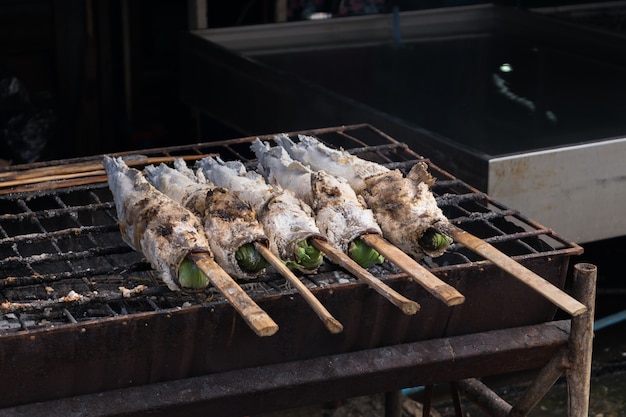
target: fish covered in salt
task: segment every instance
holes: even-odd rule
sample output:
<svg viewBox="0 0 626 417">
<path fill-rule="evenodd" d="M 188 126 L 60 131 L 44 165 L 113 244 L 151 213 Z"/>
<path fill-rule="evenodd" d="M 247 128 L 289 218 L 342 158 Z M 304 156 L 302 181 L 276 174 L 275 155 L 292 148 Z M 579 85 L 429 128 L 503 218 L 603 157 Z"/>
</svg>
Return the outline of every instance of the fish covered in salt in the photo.
<svg viewBox="0 0 626 417">
<path fill-rule="evenodd" d="M 322 170 L 315 171 L 290 157 L 283 147 L 277 146 L 272 147 L 258 138 L 250 145 L 258 160 L 258 169 L 270 184 L 278 185 L 283 188 L 293 191 L 296 196 L 313 208 L 317 225 L 321 232 L 327 237 L 329 242 L 338 249 L 348 254 L 364 268 L 383 261 L 382 257 L 372 249 L 362 250 L 361 247 L 366 245 L 358 238 L 366 234 L 375 234 L 382 235 L 382 231 L 377 223 L 371 210 L 367 208 L 363 199 L 358 196 L 345 179 L 327 173 Z"/>
<path fill-rule="evenodd" d="M 176 159 L 173 168 L 165 164 L 147 166 L 144 170 L 147 179 L 156 188 L 189 210 L 201 219 L 208 241 L 216 262 L 232 277 L 240 279 L 251 279 L 263 273 L 267 263 L 254 248 L 254 242 L 268 245 L 268 240 L 253 208 L 228 189 L 216 186 L 202 178 L 198 178 L 182 159 Z"/>
<path fill-rule="evenodd" d="M 343 150 L 330 148 L 312 136 L 299 135 L 297 144 L 288 135 L 277 135 L 274 139 L 294 159 L 315 170 L 323 170 L 328 173 L 345 179 L 359 196 L 362 196 L 367 205 L 372 211 L 383 232 L 383 236 L 400 249 L 418 259 L 428 256 L 435 257 L 443 254 L 452 241 L 448 236 L 449 221 L 438 206 L 435 198 L 430 189 L 435 180 L 428 171 L 425 163 L 417 162 L 405 177 L 400 170 L 392 170 L 378 163 L 362 159 Z"/>
<path fill-rule="evenodd" d="M 277 186 L 273 186 L 267 183 L 262 175 L 254 171 L 248 171 L 241 161 L 222 161 L 221 159 L 208 157 L 197 162 L 197 166 L 206 178 L 217 186 L 226 188 L 236 193 L 240 198 L 248 203 L 256 210 L 258 218 L 270 241 L 270 250 L 290 266 L 304 273 L 315 273 L 323 260 L 323 254 L 310 242 L 311 238 L 325 239 L 315 223 L 311 207 L 296 197 L 294 193 Z"/>
<path fill-rule="evenodd" d="M 166 285 L 173 291 L 178 291 L 186 285 L 179 280 L 179 270 L 188 255 L 192 253 L 205 253 L 211 257 L 211 251 L 201 223 L 195 215 L 172 200 L 149 184 L 140 171 L 128 167 L 122 158 L 116 158 L 105 156 L 103 162 L 108 178 L 108 184 L 113 196 L 122 238 L 132 248 L 141 252 L 159 274 Z"/>
</svg>

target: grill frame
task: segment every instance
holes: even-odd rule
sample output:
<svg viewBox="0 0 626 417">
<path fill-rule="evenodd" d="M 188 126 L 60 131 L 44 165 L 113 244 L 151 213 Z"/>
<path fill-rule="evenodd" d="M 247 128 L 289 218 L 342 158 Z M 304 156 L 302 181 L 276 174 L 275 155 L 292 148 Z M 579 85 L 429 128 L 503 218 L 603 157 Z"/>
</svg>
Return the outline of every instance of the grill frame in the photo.
<svg viewBox="0 0 626 417">
<path fill-rule="evenodd" d="M 108 271 L 106 292 L 92 282 L 98 272 L 88 268 L 72 274 L 50 273 L 41 283 L 41 274 L 22 280 L 4 276 L 0 280 L 3 324 L 13 315 L 19 328 L 0 326 L 0 363 L 6 364 L 2 373 L 15 382 L 0 402 L 0 407 L 196 376 L 289 361 L 296 361 L 329 355 L 551 321 L 557 309 L 487 261 L 479 259 L 462 248 L 452 248 L 452 252 L 468 255 L 463 262 L 443 265 L 431 260 L 421 262 L 443 280 L 459 289 L 467 298 L 464 304 L 448 309 L 400 271 L 388 270 L 380 278 L 404 295 L 420 303 L 423 309 L 414 316 L 406 316 L 366 286 L 343 273 L 339 281 L 313 286 L 312 291 L 345 326 L 341 335 L 330 335 L 295 291 L 281 284 L 281 277 L 274 277 L 260 293 L 249 284 L 242 285 L 281 327 L 272 338 L 258 338 L 225 301 L 171 293 L 150 274 L 148 266 L 127 246 L 94 247 L 95 253 L 104 256 L 128 256 L 133 259 L 133 268 Z M 505 218 L 526 229 L 512 235 L 489 229 L 490 235 L 481 236 L 480 230 L 467 230 L 505 250 L 511 243 L 546 239 L 558 248 L 542 250 L 525 243 L 516 248 L 525 251 L 511 257 L 560 287 L 564 286 L 570 256 L 581 254 L 583 248 L 562 238 L 551 230 L 498 203 L 434 165 L 400 142 L 369 125 L 363 124 L 298 132 L 313 135 L 335 146 L 343 146 L 364 157 L 387 158 L 391 167 L 405 168 L 418 160 L 425 161 L 438 181 L 433 188 L 442 207 L 482 207 L 488 222 Z M 62 194 L 98 190 L 100 201 L 83 205 L 81 210 L 68 210 L 78 219 L 84 213 L 108 212 L 111 222 L 92 230 L 121 238 L 111 214 L 115 212 L 105 183 L 58 188 L 63 183 L 50 183 L 41 191 L 26 190 L 2 197 L 0 201 L 24 201 L 28 208 L 24 214 L 12 213 L 8 216 L 31 218 L 39 213 L 27 205 L 41 197 L 58 205 Z M 246 148 L 255 137 L 121 153 L 152 155 L 212 154 L 216 148 L 224 158 L 251 161 L 252 153 Z M 13 300 L 6 304 L 8 292 L 31 286 L 44 287 L 67 282 L 68 293 L 55 290 L 47 299 L 24 306 Z M 41 236 L 36 234 L 18 235 L 21 242 L 79 238 L 85 231 L 67 227 Z M 75 162 L 98 161 L 101 156 L 12 167 L 14 172 Z M 469 228 L 479 218 L 472 210 L 454 216 L 461 228 Z M 126 286 L 130 289 L 139 284 L 148 285 L 142 294 L 125 298 L 117 286 Z M 49 318 L 43 325 L 29 322 L 29 312 L 48 312 Z M 107 304 L 96 318 L 86 319 L 80 313 Z M 80 286 L 86 291 L 73 301 L 59 301 Z M 21 243 L 7 241 L 6 227 L 2 226 L 0 245 Z M 462 196 L 460 204 L 444 190 L 459 190 Z M 85 254 L 88 260 L 93 253 L 67 251 L 77 260 Z M 138 274 L 142 279 L 122 280 L 116 276 Z M 53 218 L 68 211 L 44 212 Z M 202 296 L 218 297 L 214 290 Z M 7 221 L 7 215 L 2 214 L 0 225 Z M 396 160 L 389 160 L 390 151 Z"/>
</svg>

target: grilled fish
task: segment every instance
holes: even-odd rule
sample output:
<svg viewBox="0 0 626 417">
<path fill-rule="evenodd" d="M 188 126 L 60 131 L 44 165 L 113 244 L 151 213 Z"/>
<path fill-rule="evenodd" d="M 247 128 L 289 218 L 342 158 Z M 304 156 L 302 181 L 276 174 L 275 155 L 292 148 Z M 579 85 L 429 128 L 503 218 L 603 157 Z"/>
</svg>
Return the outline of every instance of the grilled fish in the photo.
<svg viewBox="0 0 626 417">
<path fill-rule="evenodd" d="M 452 241 L 446 234 L 450 223 L 438 206 L 430 188 L 434 181 L 427 169 L 427 164 L 420 162 L 414 165 L 406 177 L 398 170 L 391 170 L 377 163 L 361 159 L 345 151 L 329 148 L 311 136 L 299 135 L 299 142 L 295 143 L 286 135 L 277 135 L 274 140 L 285 149 L 290 156 L 315 170 L 324 170 L 330 174 L 345 178 L 357 194 L 363 197 L 367 205 L 372 211 L 383 232 L 383 236 L 400 249 L 418 259 L 426 255 L 433 257 L 443 254 Z"/>
<path fill-rule="evenodd" d="M 132 248 L 143 253 L 146 258 L 159 273 L 165 284 L 173 291 L 179 291 L 181 287 L 178 277 L 179 268 L 189 253 L 200 252 L 212 255 L 202 226 L 196 216 L 157 190 L 147 182 L 140 171 L 128 167 L 122 159 L 105 156 L 103 162 L 108 178 L 108 183 L 113 196 L 123 240 Z"/>
<path fill-rule="evenodd" d="M 264 272 L 263 267 L 267 265 L 252 244 L 257 241 L 268 245 L 268 239 L 262 227 L 258 221 L 254 209 L 232 192 L 224 188 L 215 186 L 211 183 L 195 176 L 182 159 L 177 159 L 174 163 L 175 169 L 163 164 L 158 166 L 150 165 L 144 169 L 147 180 L 156 188 L 195 214 L 204 224 L 204 230 L 217 263 L 232 277 L 240 279 L 251 279 Z M 237 258 L 242 256 L 242 249 L 250 262 L 242 263 Z"/>
<path fill-rule="evenodd" d="M 247 171 L 244 165 L 238 161 L 231 161 L 225 162 L 218 159 L 206 158 L 197 162 L 198 166 L 208 180 L 218 186 L 226 188 L 236 193 L 240 198 L 248 203 L 256 210 L 258 218 L 270 241 L 270 250 L 289 265 L 305 273 L 314 273 L 322 262 L 322 254 L 314 247 L 308 243 L 308 239 L 314 237 L 325 239 L 314 222 L 312 208 L 296 197 L 293 192 L 274 186 L 269 185 L 261 175 L 253 171 Z"/>
<path fill-rule="evenodd" d="M 350 246 L 356 239 L 365 234 L 382 234 L 380 227 L 376 222 L 372 211 L 366 208 L 363 199 L 358 197 L 345 179 L 328 174 L 322 170 L 314 171 L 301 163 L 292 159 L 283 147 L 277 146 L 272 147 L 256 138 L 251 147 L 258 159 L 259 170 L 270 184 L 275 184 L 292 191 L 296 196 L 313 208 L 317 225 L 320 230 L 335 247 L 346 253 L 350 253 Z"/>
</svg>

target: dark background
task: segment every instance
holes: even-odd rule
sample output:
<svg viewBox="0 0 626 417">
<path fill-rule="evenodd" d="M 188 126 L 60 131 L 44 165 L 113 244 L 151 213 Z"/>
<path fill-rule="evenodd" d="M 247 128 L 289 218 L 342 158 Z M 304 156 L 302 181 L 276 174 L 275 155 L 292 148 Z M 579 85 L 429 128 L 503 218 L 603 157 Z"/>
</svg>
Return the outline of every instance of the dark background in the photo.
<svg viewBox="0 0 626 417">
<path fill-rule="evenodd" d="M 44 149 L 35 159 L 57 159 L 160 146 L 170 146 L 198 141 L 195 118 L 181 102 L 178 93 L 178 37 L 181 32 L 189 30 L 188 2 L 171 0 L 0 0 L 0 80 L 18 79 L 29 96 L 21 106 L 16 105 L 14 97 L 0 102 L 0 131 L 10 119 L 33 111 L 32 107 L 49 109 L 54 115 L 53 122 L 40 132 L 46 139 Z M 209 28 L 254 24 L 273 23 L 275 0 L 243 0 L 211 1 L 207 2 L 206 19 Z M 395 5 L 401 10 L 410 10 L 481 3 L 477 0 L 386 0 L 383 8 L 386 13 Z M 29 145 L 10 143 L 0 133 L 0 159 L 14 164 L 32 162 L 16 151 L 16 147 Z M 500 2 L 515 7 L 526 7 L 573 2 L 560 1 L 542 2 L 504 0 Z M 238 135 L 221 126 L 215 126 L 212 135 L 201 140 L 227 139 Z M 319 10 L 333 12 L 338 8 L 338 0 L 314 0 Z M 290 0 L 290 8 L 298 11 L 297 5 L 308 0 Z M 298 20 L 297 14 L 290 19 Z"/>
</svg>

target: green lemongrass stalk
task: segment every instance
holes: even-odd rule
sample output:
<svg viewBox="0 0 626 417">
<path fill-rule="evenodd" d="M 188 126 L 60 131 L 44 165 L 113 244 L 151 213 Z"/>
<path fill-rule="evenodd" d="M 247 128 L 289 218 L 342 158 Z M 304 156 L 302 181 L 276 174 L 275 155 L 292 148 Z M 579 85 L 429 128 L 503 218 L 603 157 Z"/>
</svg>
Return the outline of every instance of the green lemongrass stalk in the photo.
<svg viewBox="0 0 626 417">
<path fill-rule="evenodd" d="M 348 253 L 349 256 L 362 267 L 367 269 L 377 264 L 382 264 L 384 261 L 384 257 L 377 251 L 373 248 L 363 242 L 359 237 L 350 242 Z"/>
<path fill-rule="evenodd" d="M 179 268 L 178 275 L 178 280 L 181 286 L 186 289 L 202 289 L 206 288 L 209 284 L 209 280 L 207 276 L 200 270 L 194 262 L 189 259 L 184 259 L 181 264 Z"/>
<path fill-rule="evenodd" d="M 253 243 L 247 243 L 238 248 L 235 254 L 235 257 L 239 266 L 242 270 L 247 272 L 254 273 L 266 268 L 270 263 L 264 258 L 261 255 L 256 249 Z"/>
</svg>

